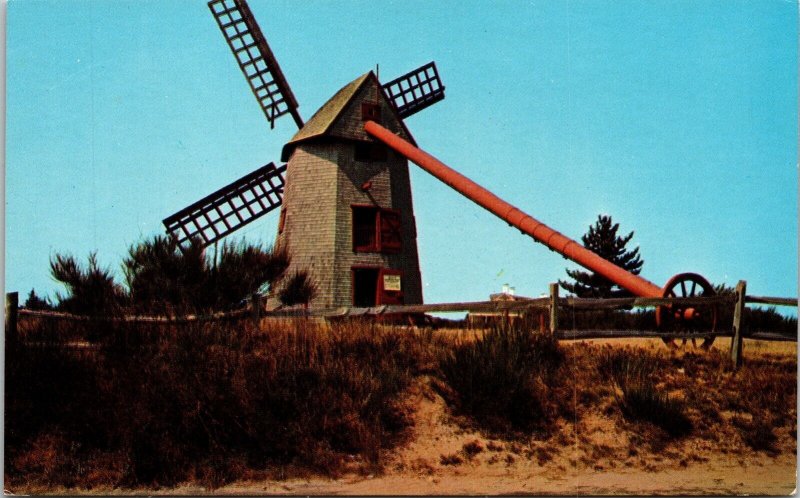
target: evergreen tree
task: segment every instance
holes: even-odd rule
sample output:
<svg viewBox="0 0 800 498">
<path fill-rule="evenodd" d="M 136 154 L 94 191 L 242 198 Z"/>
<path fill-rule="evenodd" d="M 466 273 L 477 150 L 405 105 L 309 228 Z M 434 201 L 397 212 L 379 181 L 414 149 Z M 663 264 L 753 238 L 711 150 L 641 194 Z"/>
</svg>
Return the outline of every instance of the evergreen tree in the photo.
<svg viewBox="0 0 800 498">
<path fill-rule="evenodd" d="M 45 297 L 43 298 L 36 294 L 35 290 L 31 289 L 30 293 L 28 295 L 23 307 L 30 310 L 52 310 L 53 306 L 50 301 L 49 298 Z"/>
<path fill-rule="evenodd" d="M 597 220 L 581 238 L 583 246 L 597 254 L 597 255 L 634 274 L 639 274 L 643 264 L 638 247 L 630 251 L 625 247 L 634 235 L 633 231 L 624 236 L 617 236 L 619 224 L 613 222 L 611 216 L 599 215 Z M 567 274 L 575 283 L 558 280 L 561 287 L 567 291 L 579 297 L 596 298 L 621 297 L 631 296 L 630 292 L 620 288 L 604 277 L 598 274 L 581 270 L 572 270 L 566 269 Z"/>
</svg>

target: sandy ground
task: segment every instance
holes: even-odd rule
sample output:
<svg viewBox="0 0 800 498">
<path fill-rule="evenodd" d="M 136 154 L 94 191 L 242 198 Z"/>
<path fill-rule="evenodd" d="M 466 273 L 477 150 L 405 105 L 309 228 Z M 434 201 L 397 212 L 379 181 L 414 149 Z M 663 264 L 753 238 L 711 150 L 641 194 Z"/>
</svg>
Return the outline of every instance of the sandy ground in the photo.
<svg viewBox="0 0 800 498">
<path fill-rule="evenodd" d="M 797 454 L 784 453 L 774 458 L 761 453 L 747 452 L 742 455 L 721 454 L 704 442 L 690 441 L 661 455 L 629 456 L 627 442 L 621 441 L 612 423 L 595 417 L 585 420 L 576 427 L 565 427 L 561 433 L 572 439 L 557 454 L 549 454 L 547 442 L 537 442 L 523 448 L 504 442 L 487 440 L 477 433 L 460 429 L 447 414 L 444 401 L 434 391 L 423 389 L 416 394 L 420 399 L 415 418 L 414 436 L 409 444 L 399 452 L 383 476 L 349 476 L 335 480 L 318 478 L 289 480 L 280 482 L 238 483 L 214 491 L 219 494 L 283 494 L 304 495 L 327 494 L 383 495 L 480 494 L 543 494 L 576 495 L 638 494 L 721 495 L 735 494 L 786 495 L 794 493 L 796 486 Z M 746 341 L 744 355 L 797 355 L 796 343 Z M 586 341 L 594 343 L 626 344 L 646 348 L 664 348 L 660 340 L 611 340 Z M 470 458 L 463 452 L 464 444 L 476 441 L 484 450 Z M 459 456 L 464 462 L 457 465 L 443 465 L 442 456 Z M 718 339 L 713 347 L 726 351 L 731 347 L 729 339 Z M 576 432 L 584 432 L 592 443 L 582 443 Z M 187 493 L 204 491 L 186 488 Z"/>
<path fill-rule="evenodd" d="M 533 441 L 525 444 L 486 439 L 479 433 L 461 428 L 448 412 L 444 401 L 429 385 L 422 383 L 409 393 L 417 408 L 414 415 L 415 423 L 409 442 L 389 457 L 389 463 L 382 475 L 366 475 L 362 472 L 354 472 L 339 479 L 316 477 L 269 481 L 238 482 L 213 490 L 193 486 L 156 490 L 94 490 L 90 493 L 126 494 L 245 495 L 497 495 L 501 494 L 590 495 L 629 494 L 642 495 L 665 494 L 692 495 L 789 495 L 796 490 L 797 457 L 794 452 L 784 451 L 775 457 L 750 450 L 724 453 L 710 441 L 691 439 L 672 445 L 657 453 L 644 451 L 631 454 L 627 435 L 617 429 L 612 420 L 599 416 L 584 417 L 579 424 L 566 424 L 549 441 Z M 746 342 L 746 355 L 797 355 L 796 343 Z M 645 348 L 664 348 L 658 340 L 602 340 L 594 343 L 629 344 Z M 797 447 L 790 433 L 779 433 L 782 448 Z M 727 351 L 730 341 L 718 340 L 714 347 Z M 480 450 L 468 454 L 469 443 Z"/>
</svg>

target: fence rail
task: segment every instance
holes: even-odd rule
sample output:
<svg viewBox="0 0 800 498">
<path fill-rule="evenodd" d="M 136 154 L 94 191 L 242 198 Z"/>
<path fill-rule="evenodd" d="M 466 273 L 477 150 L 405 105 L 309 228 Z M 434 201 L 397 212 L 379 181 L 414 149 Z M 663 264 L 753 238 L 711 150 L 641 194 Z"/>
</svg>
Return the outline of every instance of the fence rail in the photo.
<svg viewBox="0 0 800 498">
<path fill-rule="evenodd" d="M 796 298 L 767 297 L 750 296 L 745 296 L 745 303 L 764 304 L 782 306 L 798 306 L 798 299 Z"/>
<path fill-rule="evenodd" d="M 17 311 L 20 316 L 24 316 L 59 319 L 67 321 L 92 322 L 121 322 L 137 324 L 168 323 L 181 323 L 211 321 L 217 321 L 227 319 L 231 319 L 249 315 L 251 311 L 250 307 L 226 312 L 219 312 L 205 315 L 161 316 L 128 315 L 110 316 L 101 316 L 79 315 L 62 312 L 43 310 L 31 310 L 22 308 Z"/>
<path fill-rule="evenodd" d="M 258 323 L 262 317 L 290 318 L 295 317 L 314 317 L 328 319 L 338 319 L 352 317 L 372 317 L 454 312 L 483 313 L 496 314 L 500 316 L 528 311 L 549 311 L 549 331 L 561 339 L 620 338 L 650 338 L 685 337 L 673 331 L 621 330 L 564 330 L 558 326 L 558 309 L 565 307 L 576 310 L 595 310 L 628 309 L 635 307 L 678 306 L 684 308 L 690 306 L 734 306 L 733 330 L 691 334 L 695 339 L 715 336 L 732 337 L 731 360 L 736 366 L 741 365 L 743 338 L 777 341 L 797 341 L 797 334 L 789 335 L 766 331 L 746 333 L 743 323 L 745 304 L 762 304 L 780 306 L 798 306 L 798 298 L 746 296 L 746 282 L 740 281 L 734 294 L 705 297 L 647 298 L 638 297 L 594 299 L 571 297 L 558 297 L 559 284 L 551 284 L 549 296 L 538 298 L 518 298 L 513 301 L 487 301 L 407 305 L 388 305 L 364 308 L 358 307 L 344 307 L 317 309 L 293 308 L 264 311 L 264 297 L 254 293 L 247 307 L 230 311 L 206 314 L 166 316 L 124 315 L 114 316 L 87 316 L 47 310 L 31 310 L 18 307 L 18 292 L 6 294 L 6 344 L 13 344 L 17 339 L 17 321 L 19 316 L 81 322 L 119 322 L 131 324 L 176 324 L 249 318 Z"/>
</svg>

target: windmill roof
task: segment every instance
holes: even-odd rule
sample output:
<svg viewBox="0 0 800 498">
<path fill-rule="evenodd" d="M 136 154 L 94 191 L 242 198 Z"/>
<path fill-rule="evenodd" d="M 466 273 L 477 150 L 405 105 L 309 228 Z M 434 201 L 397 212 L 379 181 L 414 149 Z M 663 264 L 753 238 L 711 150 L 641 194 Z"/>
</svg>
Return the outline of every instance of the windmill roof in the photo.
<svg viewBox="0 0 800 498">
<path fill-rule="evenodd" d="M 281 161 L 287 161 L 293 150 L 300 143 L 315 138 L 328 135 L 335 122 L 358 92 L 365 82 L 372 78 L 377 82 L 377 76 L 371 71 L 360 76 L 343 87 L 326 102 L 284 146 L 282 150 Z M 395 113 L 395 117 L 400 123 L 407 135 L 413 140 L 401 118 Z"/>
</svg>

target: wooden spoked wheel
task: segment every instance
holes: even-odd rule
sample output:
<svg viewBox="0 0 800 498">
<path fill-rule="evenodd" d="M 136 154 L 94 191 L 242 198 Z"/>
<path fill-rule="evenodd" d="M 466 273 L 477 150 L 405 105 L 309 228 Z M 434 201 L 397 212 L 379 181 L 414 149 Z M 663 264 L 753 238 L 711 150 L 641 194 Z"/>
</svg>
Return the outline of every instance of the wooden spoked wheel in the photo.
<svg viewBox="0 0 800 498">
<path fill-rule="evenodd" d="M 660 329 L 674 331 L 674 335 L 662 338 L 666 345 L 672 348 L 683 347 L 690 341 L 695 348 L 699 345 L 702 349 L 709 349 L 715 340 L 715 335 L 707 335 L 716 331 L 717 315 L 717 305 L 698 305 L 686 306 L 673 304 L 658 307 L 656 311 L 656 320 Z M 707 297 L 715 295 L 715 291 L 712 285 L 701 275 L 693 273 L 682 273 L 671 278 L 664 287 L 663 297 Z"/>
</svg>

